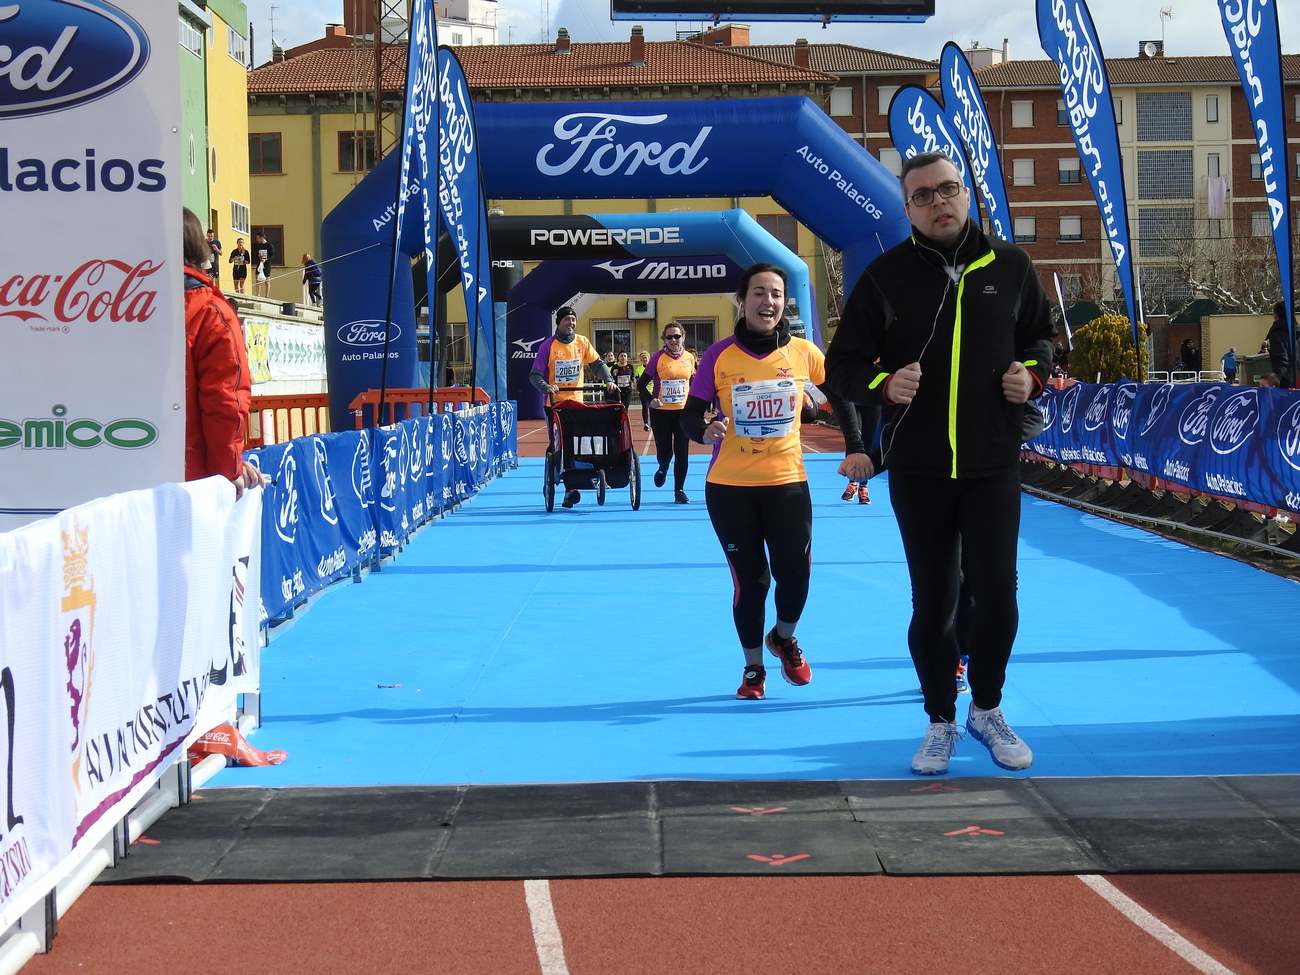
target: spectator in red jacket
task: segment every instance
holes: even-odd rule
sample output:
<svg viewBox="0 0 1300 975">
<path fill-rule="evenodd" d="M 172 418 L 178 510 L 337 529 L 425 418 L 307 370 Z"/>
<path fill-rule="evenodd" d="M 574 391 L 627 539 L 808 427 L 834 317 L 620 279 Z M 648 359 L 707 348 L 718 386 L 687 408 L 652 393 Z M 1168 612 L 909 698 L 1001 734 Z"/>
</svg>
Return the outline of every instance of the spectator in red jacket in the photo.
<svg viewBox="0 0 1300 975">
<path fill-rule="evenodd" d="M 201 268 L 207 268 L 212 257 L 199 219 L 187 208 L 183 213 L 184 296 L 186 339 L 186 419 L 185 480 L 195 480 L 214 475 L 224 475 L 234 483 L 237 497 L 248 487 L 265 484 L 262 473 L 241 457 L 250 404 L 251 378 L 241 326 L 232 306 Z"/>
</svg>

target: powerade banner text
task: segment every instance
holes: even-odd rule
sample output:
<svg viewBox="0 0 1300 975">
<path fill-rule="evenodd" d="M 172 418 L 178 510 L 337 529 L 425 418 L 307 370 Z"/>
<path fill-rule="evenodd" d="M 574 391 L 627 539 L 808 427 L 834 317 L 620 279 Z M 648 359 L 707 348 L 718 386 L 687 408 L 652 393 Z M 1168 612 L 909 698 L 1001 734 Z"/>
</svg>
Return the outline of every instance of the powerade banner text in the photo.
<svg viewBox="0 0 1300 975">
<path fill-rule="evenodd" d="M 1135 343 L 1138 322 L 1123 176 L 1118 144 L 1118 132 L 1103 53 L 1085 0 L 1036 0 L 1038 29 L 1043 50 L 1056 62 L 1066 110 L 1082 165 L 1090 181 L 1124 294 Z"/>
<path fill-rule="evenodd" d="M 971 171 L 971 178 L 989 219 L 993 235 L 1004 241 L 1013 242 L 1013 228 L 1002 169 L 994 143 L 986 106 L 970 65 L 958 45 L 948 41 L 942 50 L 940 75 L 944 111 L 961 139 Z"/>
<path fill-rule="evenodd" d="M 1276 3 L 1269 0 L 1217 0 L 1223 28 L 1231 50 L 1254 129 L 1278 265 L 1280 289 L 1286 306 L 1288 323 L 1294 321 L 1292 282 L 1292 253 L 1290 233 L 1289 161 L 1285 119 L 1289 97 L 1283 86 L 1280 38 Z M 1296 362 L 1294 329 L 1289 329 L 1289 361 Z"/>
<path fill-rule="evenodd" d="M 968 191 L 970 219 L 978 224 L 980 219 L 977 195 L 963 149 L 954 131 L 950 131 L 943 108 L 927 90 L 913 85 L 907 85 L 896 91 L 889 105 L 889 123 L 892 143 L 902 157 L 908 159 L 929 152 L 941 152 L 952 161 Z"/>
<path fill-rule="evenodd" d="M 1182 485 L 1197 492 L 1294 511 L 1300 508 L 1300 392 L 1216 384 L 1144 384 L 1124 382 L 1101 385 L 1079 383 L 1066 390 L 1047 389 L 1037 402 L 1047 415 L 1044 432 L 1025 447 L 1059 462 L 1127 468 Z"/>
<path fill-rule="evenodd" d="M 11 0 L 0 5 L 0 350 L 0 532 L 90 499 L 184 477 L 184 350 L 181 250 L 180 116 L 176 10 L 153 0 Z"/>
<path fill-rule="evenodd" d="M 471 327 L 473 359 L 477 372 L 471 385 L 481 386 L 497 398 L 504 383 L 503 369 L 498 368 L 490 248 L 487 226 L 486 199 L 482 192 L 474 112 L 462 66 L 452 49 L 444 47 L 437 51 L 439 130 L 438 167 L 438 197 L 443 223 L 457 251 L 467 317 Z"/>
</svg>

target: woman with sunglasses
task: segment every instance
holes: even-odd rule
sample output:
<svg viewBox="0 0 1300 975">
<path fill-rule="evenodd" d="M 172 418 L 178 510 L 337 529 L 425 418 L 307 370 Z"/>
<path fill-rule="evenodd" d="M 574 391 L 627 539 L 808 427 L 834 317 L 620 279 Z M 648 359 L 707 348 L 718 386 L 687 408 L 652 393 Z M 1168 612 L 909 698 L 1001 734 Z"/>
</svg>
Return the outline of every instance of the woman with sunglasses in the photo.
<svg viewBox="0 0 1300 975">
<path fill-rule="evenodd" d="M 825 383 L 824 355 L 814 343 L 791 335 L 785 316 L 786 272 L 773 264 L 759 263 L 745 271 L 737 297 L 741 313 L 732 336 L 713 344 L 703 356 L 682 415 L 682 426 L 691 438 L 714 448 L 706 482 L 706 507 L 734 578 L 733 618 L 746 661 L 736 698 L 760 701 L 765 695 L 764 646 L 781 661 L 784 680 L 793 685 L 808 685 L 813 675 L 794 634 L 809 593 L 812 509 L 800 438 L 801 409 L 806 382 Z M 764 634 L 767 591 L 775 579 L 776 625 Z M 712 409 L 717 414 L 707 423 L 706 413 Z"/>
<path fill-rule="evenodd" d="M 674 503 L 687 504 L 690 500 L 684 489 L 688 468 L 689 441 L 679 422 L 696 365 L 695 357 L 684 349 L 684 328 L 671 321 L 662 331 L 663 347 L 651 356 L 638 386 L 644 395 L 650 394 L 650 423 L 656 446 L 657 469 L 653 476 L 655 487 L 661 487 L 665 484 L 669 460 L 673 460 Z"/>
</svg>

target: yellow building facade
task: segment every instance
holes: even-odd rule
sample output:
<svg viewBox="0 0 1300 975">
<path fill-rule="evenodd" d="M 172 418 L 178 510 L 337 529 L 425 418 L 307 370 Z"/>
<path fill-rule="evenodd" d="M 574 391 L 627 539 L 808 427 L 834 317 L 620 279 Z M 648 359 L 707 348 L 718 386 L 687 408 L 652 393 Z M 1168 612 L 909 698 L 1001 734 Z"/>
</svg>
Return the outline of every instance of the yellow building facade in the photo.
<svg viewBox="0 0 1300 975">
<path fill-rule="evenodd" d="M 251 198 L 248 168 L 247 21 L 228 23 L 222 15 L 235 17 L 245 11 L 244 5 L 211 3 L 207 8 L 210 20 L 205 71 L 207 114 L 209 213 L 200 216 L 204 223 L 214 229 L 227 256 L 240 236 L 249 241 Z M 221 282 L 223 288 L 230 289 L 232 281 L 228 263 L 223 255 Z"/>
</svg>

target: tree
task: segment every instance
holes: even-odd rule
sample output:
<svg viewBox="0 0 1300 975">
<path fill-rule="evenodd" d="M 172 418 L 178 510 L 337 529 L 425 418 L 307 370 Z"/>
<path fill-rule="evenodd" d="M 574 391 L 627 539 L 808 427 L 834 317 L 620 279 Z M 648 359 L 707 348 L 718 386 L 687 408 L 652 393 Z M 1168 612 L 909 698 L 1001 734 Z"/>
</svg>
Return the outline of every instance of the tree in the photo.
<svg viewBox="0 0 1300 975">
<path fill-rule="evenodd" d="M 1100 373 L 1100 382 L 1112 382 L 1122 378 L 1141 380 L 1145 378 L 1148 364 L 1146 350 L 1147 329 L 1145 323 L 1139 323 L 1139 338 L 1140 358 L 1134 346 L 1132 331 L 1129 320 L 1125 315 L 1105 314 L 1074 330 L 1073 349 L 1070 355 L 1071 372 L 1086 381 L 1094 381 Z"/>
</svg>

